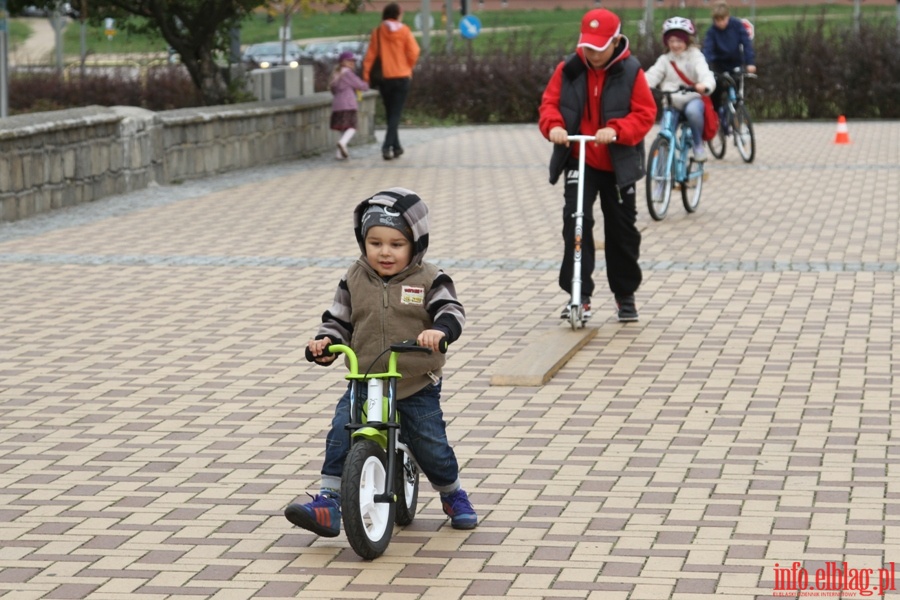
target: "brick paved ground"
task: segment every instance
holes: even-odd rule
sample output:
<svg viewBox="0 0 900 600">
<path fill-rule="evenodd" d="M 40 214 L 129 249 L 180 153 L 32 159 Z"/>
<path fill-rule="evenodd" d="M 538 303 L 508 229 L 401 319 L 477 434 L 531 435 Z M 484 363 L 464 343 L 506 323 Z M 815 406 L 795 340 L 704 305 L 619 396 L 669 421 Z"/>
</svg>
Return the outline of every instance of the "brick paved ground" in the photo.
<svg viewBox="0 0 900 600">
<path fill-rule="evenodd" d="M 612 319 L 612 299 L 599 294 L 594 301 L 596 336 L 546 387 L 489 387 L 491 367 L 500 355 L 518 352 L 528 330 L 553 327 L 565 297 L 557 288 L 561 192 L 545 183 L 549 147 L 531 125 L 404 131 L 407 155 L 386 164 L 372 145 L 344 164 L 326 157 L 118 198 L 0 227 L 0 597 L 15 599 L 441 598 L 691 599 L 710 593 L 737 599 L 772 597 L 775 567 L 799 561 L 813 575 L 830 561 L 873 572 L 900 558 L 900 443 L 897 438 L 900 307 L 898 292 L 900 123 L 850 123 L 851 146 L 833 145 L 833 123 L 761 124 L 757 162 L 747 167 L 730 147 L 725 161 L 714 161 L 699 212 L 689 216 L 675 203 L 666 222 L 652 223 L 641 205 L 645 282 L 638 296 L 641 322 L 622 326 Z M 344 268 L 356 253 L 349 216 L 353 205 L 376 190 L 396 183 L 415 189 L 429 202 L 434 217 L 430 258 L 453 274 L 471 323 L 451 354 L 444 404 L 466 483 L 483 520 L 478 530 L 452 531 L 433 492 L 423 487 L 418 518 L 395 537 L 385 556 L 370 564 L 359 560 L 342 537 L 322 541 L 289 525 L 280 514 L 286 504 L 317 487 L 325 426 L 342 384 L 339 370 L 307 366 L 302 351 Z"/>
</svg>

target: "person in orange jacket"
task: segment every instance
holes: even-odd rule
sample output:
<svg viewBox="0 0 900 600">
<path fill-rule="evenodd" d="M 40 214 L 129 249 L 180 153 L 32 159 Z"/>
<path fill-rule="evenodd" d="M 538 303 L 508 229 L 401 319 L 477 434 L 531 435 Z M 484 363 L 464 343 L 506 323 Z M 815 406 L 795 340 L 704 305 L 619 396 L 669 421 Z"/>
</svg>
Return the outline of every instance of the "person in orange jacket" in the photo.
<svg viewBox="0 0 900 600">
<path fill-rule="evenodd" d="M 564 175 L 564 194 L 563 227 L 564 253 L 559 278 L 560 287 L 571 295 L 574 266 L 575 227 L 573 218 L 578 194 L 578 145 L 568 143 L 568 135 L 581 134 L 595 136 L 595 141 L 585 145 L 585 158 L 583 218 L 582 300 L 585 319 L 590 317 L 594 280 L 593 203 L 599 194 L 604 221 L 606 274 L 617 305 L 617 318 L 622 322 L 639 320 L 634 295 L 643 279 L 639 263 L 641 235 L 636 226 L 636 183 L 645 175 L 643 140 L 655 122 L 656 104 L 639 63 L 630 53 L 628 39 L 622 34 L 620 17 L 605 9 L 592 9 L 583 16 L 577 49 L 557 66 L 543 94 L 539 112 L 539 130 L 554 146 L 550 164 L 550 183 L 554 184 Z M 569 319 L 568 303 L 560 314 L 562 319 Z"/>
<path fill-rule="evenodd" d="M 398 3 L 391 2 L 383 8 L 381 24 L 372 31 L 363 65 L 363 79 L 373 87 L 378 87 L 384 104 L 387 121 L 387 129 L 382 148 L 383 159 L 388 160 L 399 157 L 405 152 L 400 144 L 398 131 L 414 68 L 420 55 L 420 49 L 409 27 L 402 23 L 402 10 Z M 380 60 L 384 79 L 379 83 L 370 81 L 371 70 L 377 56 Z"/>
</svg>

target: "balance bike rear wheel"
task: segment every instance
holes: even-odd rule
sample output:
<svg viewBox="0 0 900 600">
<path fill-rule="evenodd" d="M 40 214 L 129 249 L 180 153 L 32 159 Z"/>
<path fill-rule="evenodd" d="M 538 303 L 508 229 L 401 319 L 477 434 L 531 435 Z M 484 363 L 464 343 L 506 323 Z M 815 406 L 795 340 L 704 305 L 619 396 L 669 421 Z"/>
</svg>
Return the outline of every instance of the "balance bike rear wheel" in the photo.
<svg viewBox="0 0 900 600">
<path fill-rule="evenodd" d="M 397 497 L 395 521 L 397 525 L 404 526 L 412 522 L 416 514 L 419 485 L 419 472 L 415 463 L 406 452 L 398 449 L 397 454 L 395 483 L 394 487 Z"/>
<path fill-rule="evenodd" d="M 346 535 L 353 550 L 363 559 L 371 560 L 383 554 L 390 542 L 395 518 L 395 502 L 375 502 L 375 496 L 384 493 L 387 481 L 385 452 L 375 441 L 363 439 L 353 443 L 344 465 L 341 487 L 342 513 Z"/>
</svg>

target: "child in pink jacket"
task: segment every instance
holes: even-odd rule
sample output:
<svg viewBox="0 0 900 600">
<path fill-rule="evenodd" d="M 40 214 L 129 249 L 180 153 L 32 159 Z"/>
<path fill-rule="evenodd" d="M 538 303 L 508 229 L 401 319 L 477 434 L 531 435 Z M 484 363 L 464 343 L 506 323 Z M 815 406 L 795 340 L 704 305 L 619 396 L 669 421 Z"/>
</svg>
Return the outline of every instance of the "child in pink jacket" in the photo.
<svg viewBox="0 0 900 600">
<path fill-rule="evenodd" d="M 357 126 L 358 100 L 356 93 L 369 90 L 369 85 L 354 72 L 355 64 L 355 58 L 351 52 L 342 52 L 331 80 L 331 90 L 333 95 L 332 112 L 330 123 L 331 129 L 342 133 L 337 145 L 336 159 L 343 160 L 349 157 L 347 146 L 355 133 Z"/>
</svg>

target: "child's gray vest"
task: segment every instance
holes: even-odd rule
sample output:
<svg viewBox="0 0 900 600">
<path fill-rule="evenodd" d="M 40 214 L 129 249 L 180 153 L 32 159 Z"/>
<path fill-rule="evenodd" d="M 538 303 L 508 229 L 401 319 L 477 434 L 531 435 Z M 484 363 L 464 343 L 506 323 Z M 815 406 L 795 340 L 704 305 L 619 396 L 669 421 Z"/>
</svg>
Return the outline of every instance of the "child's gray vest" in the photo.
<svg viewBox="0 0 900 600">
<path fill-rule="evenodd" d="M 633 86 L 640 64 L 636 58 L 630 56 L 608 68 L 600 99 L 601 123 L 606 123 L 611 119 L 623 117 L 630 113 Z M 560 111 L 569 134 L 578 134 L 587 95 L 587 67 L 577 54 L 573 53 L 566 60 L 562 72 L 560 103 Z M 644 176 L 644 146 L 643 140 L 633 147 L 615 143 L 609 145 L 609 150 L 618 186 L 623 187 L 636 182 Z M 550 183 L 555 184 L 564 169 L 572 148 L 556 144 L 554 148 L 550 164 Z"/>
</svg>

